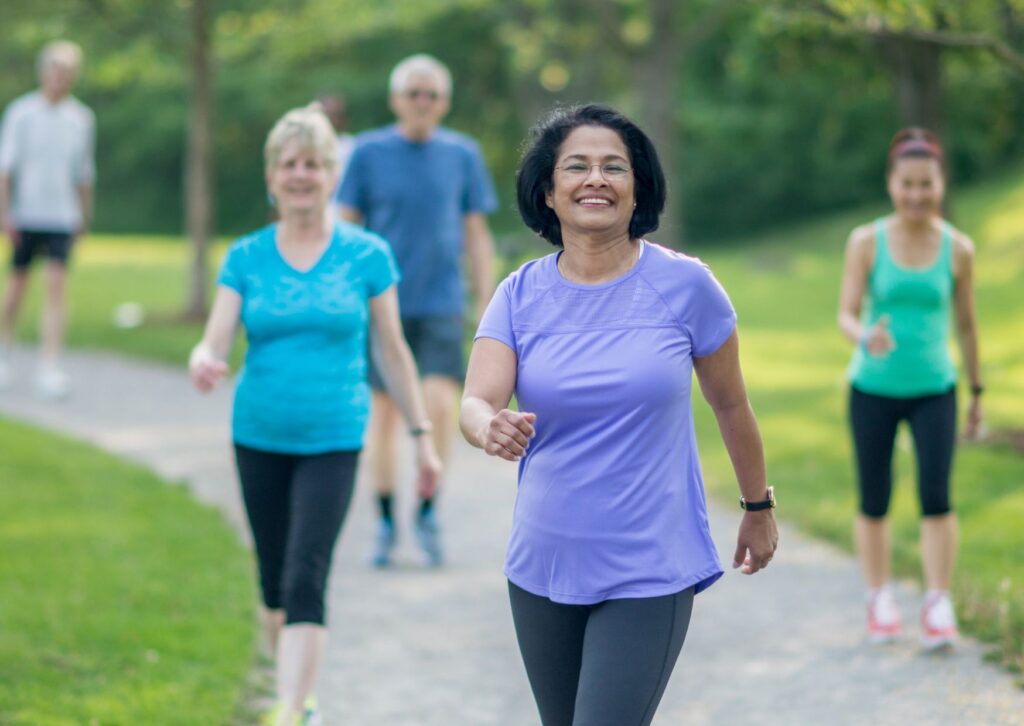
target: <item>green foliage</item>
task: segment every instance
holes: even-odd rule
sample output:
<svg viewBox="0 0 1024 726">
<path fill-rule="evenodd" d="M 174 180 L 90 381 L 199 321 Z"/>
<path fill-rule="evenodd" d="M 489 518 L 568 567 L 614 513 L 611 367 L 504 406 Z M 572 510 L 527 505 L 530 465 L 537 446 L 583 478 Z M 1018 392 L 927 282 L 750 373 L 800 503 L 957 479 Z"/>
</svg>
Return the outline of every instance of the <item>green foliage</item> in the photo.
<svg viewBox="0 0 1024 726">
<path fill-rule="evenodd" d="M 433 52 L 452 67 L 456 87 L 450 125 L 479 137 L 498 185 L 502 207 L 494 223 L 500 233 L 517 227 L 512 186 L 518 150 L 527 128 L 554 103 L 601 100 L 616 104 L 648 126 L 651 112 L 640 103 L 636 68 L 653 49 L 653 0 L 616 0 L 600 3 L 577 0 L 443 0 L 366 2 L 354 0 L 218 0 L 213 27 L 216 66 L 215 167 L 218 230 L 233 235 L 267 220 L 260 148 L 269 127 L 285 111 L 328 89 L 347 94 L 353 131 L 390 122 L 386 87 L 388 72 L 400 58 L 417 51 Z M 885 0 L 827 0 L 813 3 L 698 0 L 681 6 L 673 35 L 684 49 L 679 68 L 664 68 L 675 103 L 675 123 L 681 148 L 677 168 L 668 169 L 672 193 L 681 201 L 690 238 L 724 237 L 845 205 L 881 198 L 884 147 L 898 124 L 891 81 L 869 38 L 871 29 L 986 33 L 1022 48 L 1024 13 L 1020 0 L 893 2 Z M 181 232 L 182 178 L 188 93 L 189 0 L 56 0 L 44 4 L 15 0 L 5 4 L 5 38 L 0 57 L 8 71 L 0 80 L 0 102 L 32 88 L 36 52 L 47 39 L 68 35 L 83 44 L 87 60 L 78 94 L 97 111 L 99 179 L 96 226 L 105 231 Z M 957 182 L 978 178 L 1024 153 L 1024 83 L 986 50 L 952 49 L 944 53 L 944 95 L 953 172 Z"/>
<path fill-rule="evenodd" d="M 255 599 L 248 555 L 219 514 L 196 503 L 184 488 L 165 484 L 140 468 L 116 460 L 70 440 L 0 421 L 0 572 L 0 723 L 16 726 L 35 724 L 222 724 L 239 709 L 242 690 L 255 655 Z"/>
</svg>

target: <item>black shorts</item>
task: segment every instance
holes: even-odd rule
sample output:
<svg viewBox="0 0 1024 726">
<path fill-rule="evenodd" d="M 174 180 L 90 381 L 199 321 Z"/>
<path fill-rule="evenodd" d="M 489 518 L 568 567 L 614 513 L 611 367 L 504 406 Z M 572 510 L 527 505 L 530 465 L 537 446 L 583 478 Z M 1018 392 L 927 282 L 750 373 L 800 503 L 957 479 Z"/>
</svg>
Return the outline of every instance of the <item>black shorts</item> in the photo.
<svg viewBox="0 0 1024 726">
<path fill-rule="evenodd" d="M 865 516 L 876 518 L 885 516 L 888 511 L 893 482 L 892 465 L 894 444 L 899 423 L 906 420 L 911 428 L 917 460 L 918 492 L 922 515 L 927 516 L 942 516 L 952 511 L 950 481 L 956 434 L 956 394 L 953 388 L 942 393 L 908 398 L 896 398 L 863 392 L 851 386 L 849 405 L 850 422 L 857 467 L 861 511 Z"/>
<path fill-rule="evenodd" d="M 19 270 L 27 269 L 37 254 L 44 254 L 50 260 L 66 265 L 68 261 L 73 240 L 73 236 L 70 232 L 39 230 L 19 230 L 20 240 L 19 244 L 14 247 L 12 258 L 12 268 Z"/>
<path fill-rule="evenodd" d="M 465 377 L 462 346 L 463 340 L 463 320 L 461 316 L 434 316 L 419 318 L 403 318 L 401 322 L 404 336 L 416 361 L 420 377 L 435 375 L 447 377 L 461 383 Z M 382 379 L 372 360 L 371 355 L 369 381 L 375 391 L 383 391 L 385 387 Z"/>
</svg>

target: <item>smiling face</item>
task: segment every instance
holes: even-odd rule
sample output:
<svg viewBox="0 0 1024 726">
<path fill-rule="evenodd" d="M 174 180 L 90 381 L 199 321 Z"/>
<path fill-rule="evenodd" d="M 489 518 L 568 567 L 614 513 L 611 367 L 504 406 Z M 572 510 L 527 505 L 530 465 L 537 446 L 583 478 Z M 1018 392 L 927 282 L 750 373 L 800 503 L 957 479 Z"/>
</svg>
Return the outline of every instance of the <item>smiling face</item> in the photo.
<svg viewBox="0 0 1024 726">
<path fill-rule="evenodd" d="M 943 199 L 945 188 L 945 180 L 939 161 L 931 157 L 902 157 L 895 161 L 888 177 L 888 190 L 897 214 L 908 221 L 923 222 L 935 216 L 941 216 Z"/>
<path fill-rule="evenodd" d="M 559 218 L 563 240 L 576 235 L 627 236 L 635 205 L 635 182 L 628 151 L 624 142 L 617 132 L 606 126 L 578 126 L 566 138 L 559 149 L 552 178 L 552 187 L 546 196 L 546 202 Z"/>
<path fill-rule="evenodd" d="M 424 140 L 430 136 L 447 113 L 450 105 L 449 92 L 439 74 L 424 72 L 409 75 L 402 87 L 392 92 L 390 98 L 390 108 L 395 114 L 401 129 L 409 137 L 418 140 Z"/>
<path fill-rule="evenodd" d="M 284 144 L 274 163 L 266 171 L 267 190 L 273 195 L 282 217 L 297 214 L 317 214 L 325 212 L 335 185 L 336 170 L 318 154 L 316 149 L 297 138 L 293 138 Z"/>
</svg>

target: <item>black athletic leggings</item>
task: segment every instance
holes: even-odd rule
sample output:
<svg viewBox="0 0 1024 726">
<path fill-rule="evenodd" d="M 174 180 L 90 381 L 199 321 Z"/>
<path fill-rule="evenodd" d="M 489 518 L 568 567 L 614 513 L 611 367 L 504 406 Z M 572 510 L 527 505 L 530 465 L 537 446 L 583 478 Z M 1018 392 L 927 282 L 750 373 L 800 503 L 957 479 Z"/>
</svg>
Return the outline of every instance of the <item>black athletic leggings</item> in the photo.
<svg viewBox="0 0 1024 726">
<path fill-rule="evenodd" d="M 921 510 L 924 516 L 944 515 L 951 511 L 950 494 L 950 477 L 955 441 L 957 416 L 955 388 L 944 393 L 910 398 L 896 398 L 865 393 L 851 387 L 849 408 L 851 428 L 857 463 L 861 512 L 868 517 L 880 518 L 887 514 L 892 488 L 892 456 L 898 423 L 903 420 L 908 421 L 913 437 L 917 460 L 918 488 Z"/>
<path fill-rule="evenodd" d="M 510 582 L 509 589 L 513 617 L 520 649 L 543 726 L 646 726 L 651 723 L 685 639 L 693 604 L 694 588 L 662 597 L 610 600 L 592 605 L 564 605 L 528 592 Z"/>
<path fill-rule="evenodd" d="M 287 624 L 302 623 L 325 624 L 324 596 L 333 549 L 350 503 L 359 451 L 337 451 L 314 455 L 294 455 L 263 451 L 235 444 L 237 468 L 257 554 L 263 602 L 270 609 L 284 609 Z"/>
</svg>

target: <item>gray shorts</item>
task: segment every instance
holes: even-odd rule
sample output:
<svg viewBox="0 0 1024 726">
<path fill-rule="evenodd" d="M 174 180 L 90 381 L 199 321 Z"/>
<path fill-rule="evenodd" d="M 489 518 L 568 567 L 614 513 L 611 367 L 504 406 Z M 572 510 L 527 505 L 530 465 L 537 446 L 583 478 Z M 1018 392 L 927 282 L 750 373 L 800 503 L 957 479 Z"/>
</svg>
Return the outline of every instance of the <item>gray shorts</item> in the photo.
<svg viewBox="0 0 1024 726">
<path fill-rule="evenodd" d="M 450 378 L 461 384 L 464 379 L 463 336 L 463 316 L 431 316 L 419 318 L 402 318 L 402 327 L 404 336 L 416 361 L 420 377 L 437 375 Z M 374 391 L 384 391 L 385 385 L 371 358 L 369 370 L 369 381 Z"/>
</svg>

